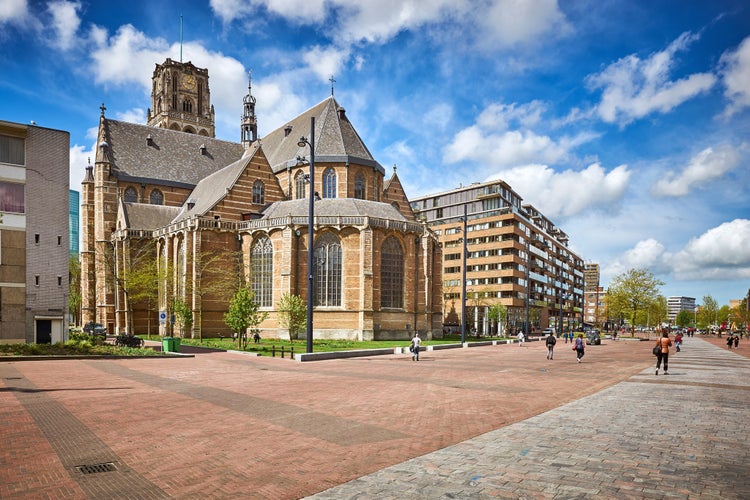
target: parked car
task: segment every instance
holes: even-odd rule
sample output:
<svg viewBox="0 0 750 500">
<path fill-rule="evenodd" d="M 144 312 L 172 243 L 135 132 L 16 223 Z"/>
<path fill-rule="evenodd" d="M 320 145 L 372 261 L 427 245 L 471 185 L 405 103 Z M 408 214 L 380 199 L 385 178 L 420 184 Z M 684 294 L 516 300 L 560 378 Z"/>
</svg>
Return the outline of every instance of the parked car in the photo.
<svg viewBox="0 0 750 500">
<path fill-rule="evenodd" d="M 549 327 L 542 330 L 542 335 L 546 337 L 546 336 L 551 335 L 549 334 L 555 335 L 555 329 L 551 327 Z"/>
<path fill-rule="evenodd" d="M 588 344 L 591 345 L 600 345 L 601 343 L 601 338 L 600 333 L 598 329 L 592 329 L 587 332 L 587 336 Z"/>
<path fill-rule="evenodd" d="M 107 333 L 106 328 L 101 323 L 90 322 L 83 326 L 83 331 L 91 335 L 106 336 Z"/>
</svg>

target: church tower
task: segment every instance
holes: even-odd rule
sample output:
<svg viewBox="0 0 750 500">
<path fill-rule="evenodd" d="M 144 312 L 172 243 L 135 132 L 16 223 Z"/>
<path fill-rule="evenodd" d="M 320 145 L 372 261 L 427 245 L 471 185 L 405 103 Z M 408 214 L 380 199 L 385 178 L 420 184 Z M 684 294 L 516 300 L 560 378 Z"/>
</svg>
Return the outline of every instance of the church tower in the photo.
<svg viewBox="0 0 750 500">
<path fill-rule="evenodd" d="M 243 113 L 241 125 L 241 143 L 246 150 L 251 144 L 257 140 L 257 120 L 255 110 L 256 98 L 252 95 L 251 86 L 252 72 L 249 73 L 248 93 L 243 99 Z"/>
<path fill-rule="evenodd" d="M 209 78 L 207 69 L 198 68 L 190 62 L 182 63 L 167 58 L 163 64 L 157 64 L 152 77 L 152 104 L 147 113 L 147 124 L 151 126 L 197 134 L 215 138 L 215 120 L 214 109 L 210 101 Z"/>
</svg>

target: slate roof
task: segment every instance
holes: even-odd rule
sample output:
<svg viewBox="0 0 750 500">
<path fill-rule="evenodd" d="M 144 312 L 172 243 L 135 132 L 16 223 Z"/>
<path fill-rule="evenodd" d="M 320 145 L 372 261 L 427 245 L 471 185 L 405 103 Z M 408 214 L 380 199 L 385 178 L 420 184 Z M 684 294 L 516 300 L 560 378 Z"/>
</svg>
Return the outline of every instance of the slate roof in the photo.
<svg viewBox="0 0 750 500">
<path fill-rule="evenodd" d="M 349 198 L 325 198 L 315 202 L 314 212 L 316 216 L 367 216 L 391 220 L 409 222 L 399 211 L 389 204 L 380 202 Z M 263 213 L 262 219 L 290 216 L 307 216 L 309 208 L 309 198 L 277 202 L 269 206 Z"/>
<path fill-rule="evenodd" d="M 241 144 L 224 141 L 204 136 L 139 124 L 135 124 L 104 118 L 105 141 L 109 144 L 109 154 L 116 173 L 121 180 L 154 181 L 165 185 L 194 186 L 202 179 L 241 158 L 245 149 Z M 201 153 L 200 146 L 205 144 L 205 154 Z M 149 134 L 152 138 L 152 145 L 147 144 Z"/>
<path fill-rule="evenodd" d="M 171 222 L 176 222 L 194 216 L 204 216 L 208 211 L 212 210 L 217 203 L 223 199 L 245 169 L 259 147 L 257 142 L 248 149 L 248 153 L 242 158 L 201 180 L 187 199 L 180 212 Z"/>
<path fill-rule="evenodd" d="M 140 230 L 155 230 L 169 224 L 170 222 L 181 209 L 180 207 L 124 202 L 121 205 L 123 213 L 129 229 Z"/>
<path fill-rule="evenodd" d="M 374 167 L 385 173 L 384 168 L 375 160 L 335 99 L 331 96 L 296 117 L 283 126 L 269 133 L 260 140 L 264 151 L 274 173 L 285 170 L 291 161 L 293 166 L 298 156 L 308 157 L 309 147 L 300 148 L 297 143 L 302 135 L 310 140 L 310 125 L 311 117 L 315 117 L 315 152 L 316 162 L 345 162 L 356 163 Z M 291 132 L 287 134 L 286 128 L 291 126 Z"/>
</svg>

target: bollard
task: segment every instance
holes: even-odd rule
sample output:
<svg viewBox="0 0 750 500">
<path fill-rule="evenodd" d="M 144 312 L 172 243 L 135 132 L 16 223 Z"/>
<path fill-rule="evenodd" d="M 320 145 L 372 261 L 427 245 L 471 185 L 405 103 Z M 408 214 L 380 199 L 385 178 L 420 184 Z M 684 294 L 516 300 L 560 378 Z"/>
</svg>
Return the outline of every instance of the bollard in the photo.
<svg viewBox="0 0 750 500">
<path fill-rule="evenodd" d="M 284 359 L 284 346 L 281 346 L 281 358 Z"/>
<path fill-rule="evenodd" d="M 294 346 L 291 347 L 290 359 L 294 359 Z"/>
<path fill-rule="evenodd" d="M 275 345 L 272 345 L 272 357 L 275 357 Z"/>
</svg>

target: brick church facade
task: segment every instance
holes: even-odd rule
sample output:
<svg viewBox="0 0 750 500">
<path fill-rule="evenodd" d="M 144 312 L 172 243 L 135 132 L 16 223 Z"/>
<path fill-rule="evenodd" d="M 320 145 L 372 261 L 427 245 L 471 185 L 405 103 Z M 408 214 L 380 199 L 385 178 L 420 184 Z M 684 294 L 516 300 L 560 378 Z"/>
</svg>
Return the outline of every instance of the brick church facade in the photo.
<svg viewBox="0 0 750 500">
<path fill-rule="evenodd" d="M 243 104 L 239 144 L 214 139 L 214 111 L 210 101 L 207 70 L 168 59 L 153 71 L 152 107 L 147 114 L 148 126 L 109 119 L 102 105 L 95 163 L 87 167 L 82 186 L 82 320 L 101 322 L 111 332 L 178 334 L 171 315 L 175 302 L 185 303 L 193 312 L 194 323 L 180 334 L 196 338 L 232 335 L 222 319 L 234 290 L 245 282 L 254 290 L 257 303 L 269 316 L 260 326 L 263 337 L 287 336 L 277 312 L 282 295 L 308 296 L 308 251 L 313 251 L 315 338 L 379 339 L 409 338 L 415 329 L 427 337 L 442 335 L 442 251 L 433 233 L 415 216 L 394 168 L 391 175 L 375 160 L 333 95 L 261 138 L 257 136 L 256 102 L 249 85 Z M 300 137 L 314 138 L 314 190 L 309 183 L 310 147 L 299 147 Z M 314 221 L 308 219 L 309 196 L 315 196 Z M 314 240 L 308 241 L 308 226 L 313 222 Z M 153 281 L 143 284 L 144 275 Z"/>
</svg>

